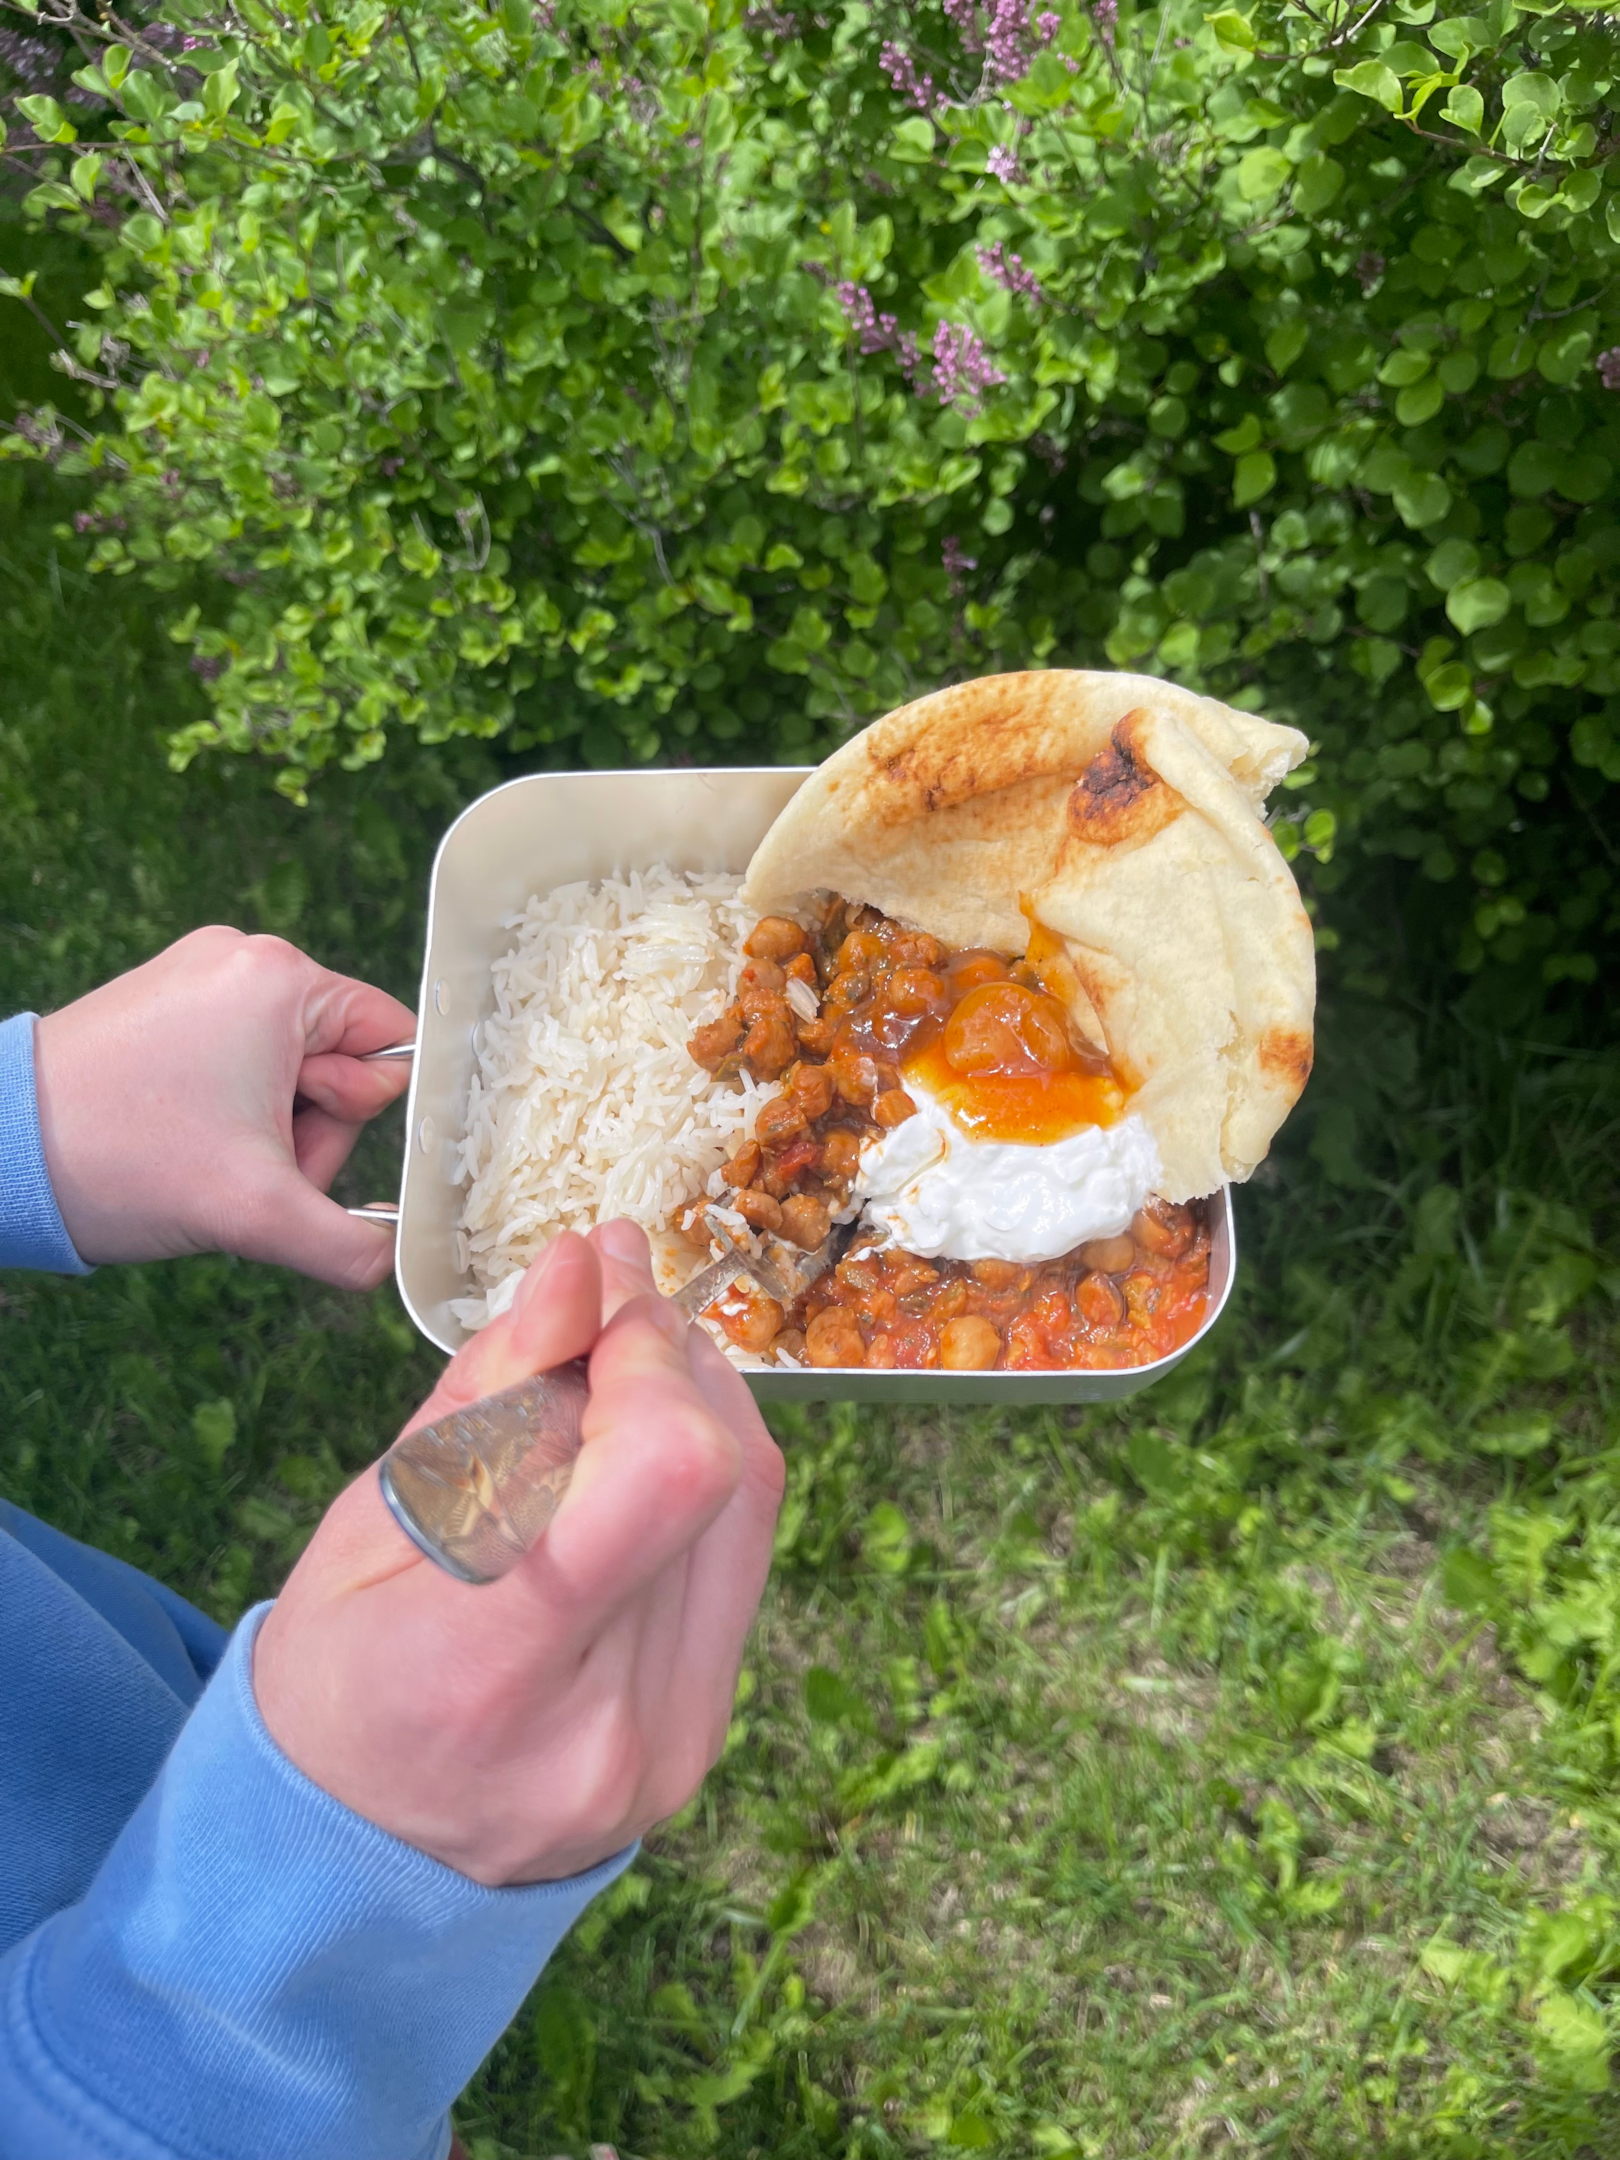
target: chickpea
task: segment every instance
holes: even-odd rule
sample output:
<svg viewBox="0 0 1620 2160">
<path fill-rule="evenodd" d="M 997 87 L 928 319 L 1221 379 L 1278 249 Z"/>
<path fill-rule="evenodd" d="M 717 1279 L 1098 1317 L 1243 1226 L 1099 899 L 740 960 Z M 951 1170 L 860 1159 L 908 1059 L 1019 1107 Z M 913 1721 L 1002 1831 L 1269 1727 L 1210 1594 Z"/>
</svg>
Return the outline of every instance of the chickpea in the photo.
<svg viewBox="0 0 1620 2160">
<path fill-rule="evenodd" d="M 853 1314 L 838 1306 L 830 1306 L 817 1313 L 811 1320 L 806 1331 L 806 1349 L 811 1363 L 819 1368 L 846 1366 L 864 1366 L 866 1359 L 865 1343 L 858 1323 Z"/>
<path fill-rule="evenodd" d="M 752 1229 L 774 1235 L 781 1232 L 783 1213 L 781 1203 L 759 1187 L 751 1187 L 735 1193 L 733 1205 Z"/>
<path fill-rule="evenodd" d="M 833 1082 L 823 1066 L 802 1063 L 793 1070 L 788 1086 L 808 1122 L 823 1116 L 830 1110 L 834 1095 Z"/>
<path fill-rule="evenodd" d="M 886 1284 L 897 1296 L 935 1285 L 939 1279 L 939 1270 L 934 1264 L 919 1256 L 901 1252 L 885 1256 L 882 1265 Z"/>
<path fill-rule="evenodd" d="M 757 1140 L 746 1140 L 724 1167 L 722 1174 L 727 1184 L 736 1187 L 746 1187 L 753 1184 L 759 1175 L 762 1157 Z"/>
<path fill-rule="evenodd" d="M 846 1128 L 836 1128 L 825 1135 L 823 1146 L 823 1169 L 827 1175 L 841 1179 L 852 1177 L 858 1167 L 860 1148 L 859 1136 Z"/>
<path fill-rule="evenodd" d="M 916 1106 L 913 1100 L 903 1089 L 896 1087 L 885 1090 L 878 1095 L 872 1107 L 873 1118 L 880 1127 L 892 1128 L 906 1121 L 915 1114 Z"/>
<path fill-rule="evenodd" d="M 794 1025 L 800 1049 L 813 1057 L 825 1058 L 830 1055 L 835 1039 L 835 1022 L 823 1015 L 809 1021 L 794 1015 Z"/>
<path fill-rule="evenodd" d="M 805 1363 L 806 1351 L 806 1339 L 803 1331 L 793 1327 L 783 1327 L 769 1347 L 768 1354 L 775 1363 L 785 1356 L 800 1364 Z"/>
<path fill-rule="evenodd" d="M 942 1330 L 939 1345 L 940 1363 L 948 1370 L 987 1370 L 994 1366 L 1001 1349 L 1000 1337 L 990 1322 L 978 1316 L 965 1315 L 949 1320 Z"/>
<path fill-rule="evenodd" d="M 925 932 L 905 932 L 894 941 L 892 951 L 894 960 L 900 965 L 936 969 L 945 956 L 945 948 L 936 938 Z"/>
<path fill-rule="evenodd" d="M 1155 1196 L 1149 1200 L 1133 1219 L 1130 1233 L 1145 1252 L 1170 1260 L 1180 1259 L 1192 1243 L 1194 1225 L 1191 1210 L 1185 1206 L 1169 1203 Z"/>
<path fill-rule="evenodd" d="M 786 918 L 767 916 L 758 922 L 742 948 L 749 957 L 784 963 L 805 951 L 809 941 L 806 933 L 796 924 Z"/>
<path fill-rule="evenodd" d="M 745 1013 L 754 1014 L 768 1002 L 781 996 L 786 978 L 783 969 L 769 959 L 756 959 L 744 966 L 738 979 L 737 998 Z"/>
<path fill-rule="evenodd" d="M 848 933 L 838 951 L 836 965 L 839 972 L 849 971 L 858 975 L 868 972 L 872 964 L 881 958 L 885 950 L 883 940 L 871 931 L 856 929 Z"/>
<path fill-rule="evenodd" d="M 1118 1288 L 1107 1276 L 1093 1273 L 1082 1279 L 1075 1292 L 1075 1304 L 1083 1320 L 1092 1328 L 1115 1328 L 1124 1320 L 1126 1312 L 1125 1301 Z"/>
<path fill-rule="evenodd" d="M 791 1012 L 783 1000 L 776 1000 L 754 1019 L 743 1041 L 741 1055 L 756 1076 L 762 1079 L 776 1079 L 794 1059 L 798 1045 Z"/>
<path fill-rule="evenodd" d="M 1020 1264 L 998 1259 L 981 1259 L 971 1263 L 974 1280 L 983 1288 L 993 1293 L 1002 1293 L 1022 1288 L 1028 1280 L 1026 1271 Z"/>
<path fill-rule="evenodd" d="M 781 1331 L 785 1317 L 784 1309 L 777 1300 L 761 1292 L 740 1295 L 735 1289 L 723 1299 L 718 1311 L 720 1323 L 728 1338 L 741 1349 L 758 1354 L 766 1350 Z"/>
<path fill-rule="evenodd" d="M 860 1105 L 870 1103 L 877 1089 L 877 1066 L 870 1056 L 839 1046 L 826 1067 L 839 1097 L 853 1104 Z"/>
<path fill-rule="evenodd" d="M 825 1203 L 807 1194 L 796 1194 L 784 1201 L 780 1210 L 782 1235 L 805 1251 L 814 1251 L 826 1242 L 831 1226 L 830 1213 Z"/>
<path fill-rule="evenodd" d="M 1160 1301 L 1162 1286 L 1159 1279 L 1146 1271 L 1138 1270 L 1126 1276 L 1122 1287 L 1129 1319 L 1133 1325 L 1146 1326 L 1150 1321 Z"/>
<path fill-rule="evenodd" d="M 802 952 L 786 963 L 784 971 L 786 980 L 797 980 L 805 983 L 819 996 L 819 979 L 814 960 L 808 952 Z"/>
<path fill-rule="evenodd" d="M 998 955 L 985 951 L 957 954 L 950 964 L 951 987 L 960 995 L 987 982 L 1006 979 L 1009 972 L 1006 962 Z"/>
<path fill-rule="evenodd" d="M 896 1346 L 894 1338 L 888 1332 L 878 1332 L 866 1347 L 865 1362 L 869 1369 L 892 1369 L 896 1363 Z"/>
<path fill-rule="evenodd" d="M 726 1058 L 735 1052 L 745 1027 L 745 1021 L 740 1006 L 733 1005 L 714 1021 L 698 1028 L 689 1040 L 688 1051 L 693 1060 L 713 1073 Z"/>
<path fill-rule="evenodd" d="M 755 1138 L 762 1147 L 778 1147 L 806 1128 L 806 1115 L 800 1103 L 789 1091 L 774 1098 L 763 1106 L 755 1120 Z"/>
<path fill-rule="evenodd" d="M 895 969 L 886 984 L 886 1001 L 897 1013 L 907 1016 L 921 1015 L 944 1003 L 946 995 L 943 978 L 931 969 L 913 966 L 903 966 Z"/>
<path fill-rule="evenodd" d="M 1133 1265 L 1137 1254 L 1134 1243 L 1128 1233 L 1116 1236 L 1091 1240 L 1080 1248 L 1080 1258 L 1088 1269 L 1109 1275 L 1122 1273 Z"/>
<path fill-rule="evenodd" d="M 870 979 L 865 973 L 851 970 L 836 973 L 829 982 L 824 993 L 824 1002 L 829 1011 L 836 1013 L 847 1012 L 862 1003 L 870 992 Z"/>
</svg>

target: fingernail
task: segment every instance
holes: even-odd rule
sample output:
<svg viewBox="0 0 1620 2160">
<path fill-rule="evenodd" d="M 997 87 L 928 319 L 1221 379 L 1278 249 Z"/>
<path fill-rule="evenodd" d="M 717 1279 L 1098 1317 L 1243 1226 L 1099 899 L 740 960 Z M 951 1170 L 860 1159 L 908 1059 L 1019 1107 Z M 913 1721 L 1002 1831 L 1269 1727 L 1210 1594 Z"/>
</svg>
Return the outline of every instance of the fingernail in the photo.
<svg viewBox="0 0 1620 2160">
<path fill-rule="evenodd" d="M 602 1249 L 611 1258 L 617 1261 L 645 1264 L 648 1256 L 646 1235 L 637 1225 L 625 1219 L 614 1219 L 599 1227 L 598 1236 Z"/>
</svg>

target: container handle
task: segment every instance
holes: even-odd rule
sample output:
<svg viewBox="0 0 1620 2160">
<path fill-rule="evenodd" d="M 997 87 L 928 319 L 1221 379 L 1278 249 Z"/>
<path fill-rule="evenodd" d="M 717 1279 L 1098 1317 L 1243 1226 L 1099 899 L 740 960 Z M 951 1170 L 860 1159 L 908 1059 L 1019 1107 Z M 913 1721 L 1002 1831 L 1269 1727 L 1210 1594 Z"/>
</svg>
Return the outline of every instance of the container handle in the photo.
<svg viewBox="0 0 1620 2160">
<path fill-rule="evenodd" d="M 400 1216 L 399 1204 L 389 1201 L 378 1201 L 344 1209 L 350 1217 L 397 1230 Z M 416 1043 L 414 1038 L 359 1055 L 358 1062 L 394 1061 L 415 1058 Z"/>
</svg>

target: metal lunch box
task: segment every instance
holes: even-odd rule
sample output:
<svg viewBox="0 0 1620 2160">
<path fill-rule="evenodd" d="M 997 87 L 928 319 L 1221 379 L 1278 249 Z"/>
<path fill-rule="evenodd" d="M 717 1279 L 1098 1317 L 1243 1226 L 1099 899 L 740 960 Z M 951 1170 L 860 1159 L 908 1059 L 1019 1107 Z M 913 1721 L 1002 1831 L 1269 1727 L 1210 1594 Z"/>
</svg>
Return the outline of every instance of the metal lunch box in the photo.
<svg viewBox="0 0 1620 2160">
<path fill-rule="evenodd" d="M 404 1306 L 423 1335 L 449 1353 L 468 1339 L 449 1305 L 477 1287 L 455 1263 L 460 1199 L 456 1157 L 473 1072 L 475 1028 L 493 1008 L 492 964 L 510 948 L 512 934 L 501 925 L 534 895 L 573 881 L 619 874 L 660 861 L 685 871 L 742 871 L 769 826 L 813 767 L 744 768 L 541 773 L 511 781 L 473 802 L 446 831 L 433 866 L 397 1228 L 396 1277 Z M 843 1369 L 749 1370 L 748 1384 L 763 1401 L 848 1399 L 877 1402 L 1023 1405 L 1109 1401 L 1132 1395 L 1173 1370 L 1212 1329 L 1228 1301 L 1236 1273 L 1236 1238 L 1229 1191 L 1215 1205 L 1208 1312 L 1197 1334 L 1181 1350 L 1152 1364 L 1123 1371 L 964 1372 Z"/>
</svg>

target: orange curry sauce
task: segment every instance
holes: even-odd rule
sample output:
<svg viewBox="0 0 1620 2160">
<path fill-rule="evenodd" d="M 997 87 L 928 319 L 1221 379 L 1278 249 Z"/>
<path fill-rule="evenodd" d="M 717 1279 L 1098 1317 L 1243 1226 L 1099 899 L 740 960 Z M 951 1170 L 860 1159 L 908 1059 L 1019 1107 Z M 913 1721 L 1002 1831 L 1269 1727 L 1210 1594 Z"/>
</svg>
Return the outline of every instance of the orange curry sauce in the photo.
<svg viewBox="0 0 1620 2160">
<path fill-rule="evenodd" d="M 1127 1092 L 1104 1058 L 1072 1029 L 1064 1003 L 1049 990 L 1051 959 L 1036 936 L 1022 962 L 987 951 L 949 951 L 931 936 L 838 902 L 815 933 L 783 918 L 765 917 L 750 935 L 735 1004 L 691 1040 L 696 1061 L 718 1074 L 742 1070 L 783 1083 L 725 1169 L 733 1205 L 754 1230 L 815 1250 L 854 1183 L 861 1141 L 916 1114 L 906 1081 L 925 1087 L 977 1138 L 1044 1144 L 1123 1115 Z M 708 1314 L 741 1349 L 824 1367 L 1021 1370 L 1131 1367 L 1155 1361 L 1187 1341 L 1203 1320 L 1211 1238 L 1205 1210 L 1151 1200 L 1122 1235 L 1092 1241 L 1051 1263 L 929 1260 L 863 1239 L 790 1310 L 747 1284 L 727 1293 Z"/>
</svg>

